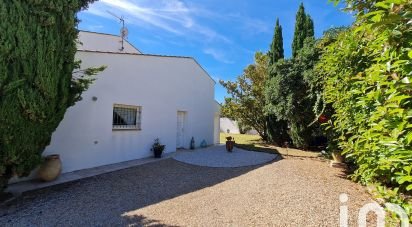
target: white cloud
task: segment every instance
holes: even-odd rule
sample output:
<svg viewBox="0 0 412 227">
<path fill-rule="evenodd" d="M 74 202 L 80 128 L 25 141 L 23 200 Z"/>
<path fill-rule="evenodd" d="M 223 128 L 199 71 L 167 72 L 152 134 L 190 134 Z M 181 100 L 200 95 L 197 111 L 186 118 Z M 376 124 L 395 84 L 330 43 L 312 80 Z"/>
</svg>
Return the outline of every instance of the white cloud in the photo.
<svg viewBox="0 0 412 227">
<path fill-rule="evenodd" d="M 219 41 L 230 43 L 230 41 L 227 37 L 208 27 L 200 24 L 195 21 L 196 8 L 190 8 L 185 3 L 180 0 L 162 0 L 158 1 L 138 0 L 101 0 L 89 6 L 91 7 L 85 12 L 95 15 L 116 20 L 116 18 L 111 16 L 107 11 L 124 16 L 127 23 L 146 28 L 156 28 L 190 39 L 203 39 L 210 42 Z"/>
<path fill-rule="evenodd" d="M 215 49 L 211 48 L 208 48 L 203 50 L 204 53 L 209 55 L 213 57 L 216 60 L 226 64 L 233 64 L 234 62 L 234 61 L 229 59 L 225 54 L 225 53 L 220 50 Z"/>
</svg>

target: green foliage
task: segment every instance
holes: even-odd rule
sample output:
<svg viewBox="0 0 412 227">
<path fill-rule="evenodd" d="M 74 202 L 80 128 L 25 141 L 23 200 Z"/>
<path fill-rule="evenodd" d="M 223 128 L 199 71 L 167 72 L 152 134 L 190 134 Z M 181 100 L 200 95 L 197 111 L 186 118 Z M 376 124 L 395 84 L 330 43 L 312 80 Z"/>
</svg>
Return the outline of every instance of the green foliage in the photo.
<svg viewBox="0 0 412 227">
<path fill-rule="evenodd" d="M 319 57 L 318 51 L 315 47 L 315 41 L 307 38 L 305 45 L 298 53 L 297 57 L 292 59 L 281 60 L 272 66 L 270 73 L 270 78 L 267 83 L 265 91 L 266 101 L 266 112 L 273 114 L 280 120 L 287 121 L 290 127 L 290 136 L 295 146 L 305 148 L 309 147 L 311 140 L 318 125 L 310 125 L 315 117 L 312 108 L 314 101 L 309 92 L 309 87 L 305 77 L 310 77 L 313 73 L 313 67 Z"/>
<path fill-rule="evenodd" d="M 313 21 L 310 16 L 306 14 L 303 4 L 301 4 L 297 13 L 296 18 L 295 31 L 292 45 L 293 59 L 274 58 L 270 61 L 269 70 L 269 79 L 266 85 L 265 91 L 266 103 L 265 109 L 268 116 L 268 133 L 270 141 L 275 142 L 281 145 L 291 137 L 294 146 L 302 148 L 308 148 L 313 138 L 319 131 L 319 126 L 311 124 L 315 117 L 312 108 L 317 96 L 310 93 L 312 88 L 310 86 L 315 84 L 309 84 L 306 78 L 316 77 L 313 72 L 313 68 L 319 57 L 318 51 L 315 47 L 314 34 L 314 26 Z M 274 45 L 279 42 L 278 27 L 281 33 L 281 27 L 277 23 L 274 39 L 268 55 L 279 56 L 274 54 L 278 48 Z M 287 132 L 288 126 L 290 130 Z"/>
<path fill-rule="evenodd" d="M 347 0 L 348 9 L 357 13 L 357 19 L 353 27 L 349 30 L 340 34 L 335 42 L 327 47 L 316 70 L 325 78 L 325 88 L 324 95 L 326 102 L 332 106 L 335 112 L 333 116 L 333 129 L 338 136 L 337 140 L 339 147 L 346 156 L 354 160 L 358 167 L 353 178 L 365 184 L 376 183 L 394 188 L 397 193 L 409 193 L 412 189 L 412 177 L 411 173 L 412 165 L 412 105 L 411 101 L 412 87 L 410 81 L 412 66 L 412 5 L 410 0 L 385 0 L 371 1 Z"/>
<path fill-rule="evenodd" d="M 248 131 L 254 129 L 252 128 L 251 127 L 244 124 L 240 121 L 237 121 L 237 125 L 239 129 L 240 134 L 246 134 Z"/>
<path fill-rule="evenodd" d="M 287 121 L 278 119 L 275 114 L 265 111 L 266 115 L 268 115 L 266 120 L 267 124 L 267 131 L 268 137 L 267 141 L 274 144 L 278 146 L 283 146 L 285 143 L 290 141 L 290 136 L 288 132 L 288 123 Z"/>
<path fill-rule="evenodd" d="M 78 64 L 74 60 L 76 49 L 76 40 L 78 32 L 76 28 L 77 20 L 76 13 L 92 1 L 79 0 L 63 1 L 30 0 L 26 1 L 17 0 L 13 1 L 3 1 L 0 5 L 0 15 L 2 19 L 0 26 L 2 33 L 0 40 L 0 188 L 4 189 L 9 178 L 15 175 L 20 176 L 26 175 L 41 162 L 41 154 L 50 141 L 51 135 L 62 119 L 67 108 L 80 98 L 80 93 L 91 83 L 87 76 L 96 72 L 92 69 L 77 78 L 72 78 L 72 73 Z"/>
<path fill-rule="evenodd" d="M 292 44 L 292 53 L 293 57 L 296 57 L 300 49 L 303 48 L 304 44 L 306 38 L 314 38 L 314 25 L 313 21 L 310 16 L 305 13 L 305 9 L 303 3 L 301 3 L 301 4 L 296 15 L 296 19 L 295 26 L 294 36 Z"/>
<path fill-rule="evenodd" d="M 267 127 L 268 141 L 269 141 L 278 145 L 281 146 L 290 139 L 287 132 L 287 122 L 283 120 L 279 120 L 274 114 L 268 114 L 266 121 L 267 121 Z M 277 19 L 275 28 L 274 35 L 270 49 L 268 53 L 269 58 L 269 62 L 268 69 L 269 69 L 268 74 L 270 74 L 270 70 L 273 66 L 276 63 L 280 60 L 284 58 L 283 39 L 282 28 L 279 22 L 279 19 Z"/>
<path fill-rule="evenodd" d="M 310 15 L 306 15 L 305 25 L 306 31 L 306 38 L 312 38 L 316 37 L 314 35 L 314 24 L 312 19 Z"/>
<path fill-rule="evenodd" d="M 226 88 L 230 97 L 226 98 L 221 110 L 223 115 L 230 118 L 241 122 L 246 126 L 251 127 L 257 131 L 261 137 L 265 140 L 267 139 L 267 132 L 266 117 L 264 111 L 265 100 L 264 93 L 264 86 L 267 79 L 267 74 L 268 56 L 262 53 L 258 52 L 255 55 L 255 64 L 249 65 L 244 71 L 243 75 L 239 76 L 235 82 L 227 81 L 220 81 L 221 85 Z"/>
<path fill-rule="evenodd" d="M 275 28 L 274 35 L 270 49 L 268 53 L 269 59 L 269 66 L 273 65 L 275 63 L 279 60 L 284 58 L 284 54 L 283 41 L 282 27 L 279 22 L 279 19 L 277 19 Z"/>
</svg>

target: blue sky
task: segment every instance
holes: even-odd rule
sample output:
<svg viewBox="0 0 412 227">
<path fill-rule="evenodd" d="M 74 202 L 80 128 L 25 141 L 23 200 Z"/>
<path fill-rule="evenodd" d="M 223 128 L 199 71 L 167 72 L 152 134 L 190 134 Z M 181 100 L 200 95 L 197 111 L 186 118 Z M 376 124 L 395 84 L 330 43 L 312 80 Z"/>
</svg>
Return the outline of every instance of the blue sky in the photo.
<svg viewBox="0 0 412 227">
<path fill-rule="evenodd" d="M 352 16 L 342 11 L 326 0 L 197 0 L 101 0 L 91 5 L 88 10 L 79 13 L 80 22 L 79 29 L 84 30 L 114 34 L 119 34 L 120 24 L 118 20 L 107 12 L 108 10 L 124 18 L 129 32 L 128 40 L 144 53 L 153 54 L 193 56 L 217 82 L 215 96 L 217 101 L 222 102 L 226 93 L 225 89 L 219 85 L 218 80 L 234 80 L 237 76 L 242 74 L 244 68 L 253 62 L 254 53 L 258 51 L 267 52 L 272 39 L 275 20 L 279 17 L 283 30 L 285 54 L 288 58 L 291 54 L 291 43 L 293 35 L 296 12 L 300 3 L 304 3 L 306 10 L 314 20 L 316 37 L 320 37 L 325 30 L 334 26 L 349 25 L 354 21 Z"/>
</svg>

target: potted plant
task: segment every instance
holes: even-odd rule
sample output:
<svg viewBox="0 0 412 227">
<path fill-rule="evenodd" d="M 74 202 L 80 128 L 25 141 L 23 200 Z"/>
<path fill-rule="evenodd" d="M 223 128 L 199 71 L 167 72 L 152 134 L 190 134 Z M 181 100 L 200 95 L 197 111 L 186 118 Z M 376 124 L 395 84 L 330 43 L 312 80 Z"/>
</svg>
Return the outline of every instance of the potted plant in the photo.
<svg viewBox="0 0 412 227">
<path fill-rule="evenodd" d="M 233 137 L 229 136 L 227 137 L 226 138 L 226 149 L 228 152 L 232 152 L 234 145 L 235 141 L 231 139 L 233 139 Z"/>
<path fill-rule="evenodd" d="M 151 151 L 155 152 L 154 153 L 154 157 L 157 158 L 161 158 L 164 148 L 165 150 L 165 145 L 162 145 L 160 142 L 159 138 L 158 138 L 154 140 L 154 144 L 152 146 Z"/>
<path fill-rule="evenodd" d="M 39 178 L 44 181 L 48 182 L 57 179 L 61 172 L 62 168 L 62 164 L 60 158 L 58 154 L 54 154 L 52 155 L 46 156 L 37 173 Z"/>
</svg>

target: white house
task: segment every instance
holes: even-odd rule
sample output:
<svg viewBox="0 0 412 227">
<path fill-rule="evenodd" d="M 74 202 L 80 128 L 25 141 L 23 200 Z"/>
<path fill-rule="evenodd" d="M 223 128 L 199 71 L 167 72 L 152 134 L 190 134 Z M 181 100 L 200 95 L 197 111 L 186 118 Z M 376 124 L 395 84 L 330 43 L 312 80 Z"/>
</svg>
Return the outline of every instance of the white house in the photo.
<svg viewBox="0 0 412 227">
<path fill-rule="evenodd" d="M 197 148 L 203 140 L 209 145 L 219 143 L 219 107 L 214 98 L 214 90 L 215 82 L 194 58 L 189 57 L 154 55 L 144 54 L 128 42 L 124 41 L 124 49 L 121 48 L 121 37 L 112 35 L 90 32 L 80 32 L 79 38 L 82 44 L 78 46 L 77 58 L 82 60 L 82 68 L 102 66 L 107 66 L 106 70 L 98 75 L 97 79 L 83 95 L 83 99 L 67 110 L 63 120 L 53 134 L 51 142 L 42 155 L 59 154 L 63 164 L 63 172 L 67 172 L 152 156 L 150 149 L 155 139 L 159 138 L 162 144 L 166 145 L 165 152 L 173 152 L 180 148 L 189 148 L 192 136 Z"/>
</svg>

